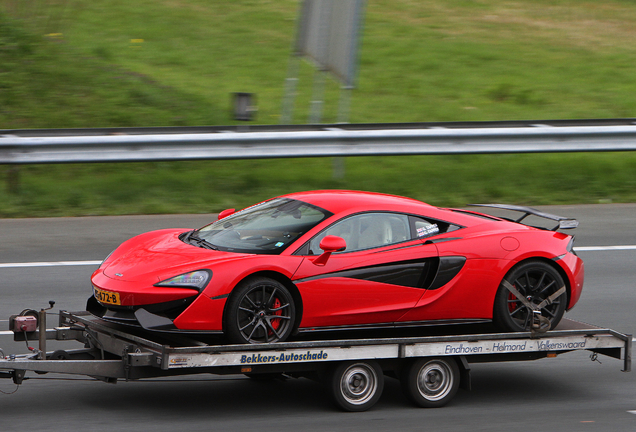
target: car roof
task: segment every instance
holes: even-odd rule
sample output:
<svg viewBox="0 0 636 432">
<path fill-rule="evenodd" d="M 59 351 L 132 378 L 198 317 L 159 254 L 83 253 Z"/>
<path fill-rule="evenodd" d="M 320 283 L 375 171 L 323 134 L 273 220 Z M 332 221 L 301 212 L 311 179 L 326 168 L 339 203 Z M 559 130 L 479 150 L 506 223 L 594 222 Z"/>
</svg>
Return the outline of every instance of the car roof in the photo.
<svg viewBox="0 0 636 432">
<path fill-rule="evenodd" d="M 463 226 L 472 226 L 484 224 L 488 222 L 503 221 L 502 219 L 476 212 L 456 211 L 452 209 L 436 207 L 412 198 L 373 192 L 346 190 L 318 190 L 287 194 L 281 197 L 302 201 L 322 208 L 336 215 L 350 214 L 369 210 L 390 211 L 422 215 Z"/>
<path fill-rule="evenodd" d="M 437 209 L 433 206 L 411 198 L 372 192 L 368 192 L 345 190 L 321 190 L 317 191 L 298 192 L 286 195 L 284 197 L 302 201 L 322 208 L 335 214 L 352 209 L 359 208 L 378 210 L 396 210 L 403 211 L 408 208 L 415 212 L 419 209 L 423 211 Z"/>
</svg>

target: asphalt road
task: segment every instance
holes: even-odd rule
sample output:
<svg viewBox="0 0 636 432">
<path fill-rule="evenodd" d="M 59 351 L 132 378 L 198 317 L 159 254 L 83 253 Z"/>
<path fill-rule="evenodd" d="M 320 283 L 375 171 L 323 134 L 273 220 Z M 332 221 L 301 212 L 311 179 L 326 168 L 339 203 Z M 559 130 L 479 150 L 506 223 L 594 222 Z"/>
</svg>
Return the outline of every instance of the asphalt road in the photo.
<svg viewBox="0 0 636 432">
<path fill-rule="evenodd" d="M 386 430 L 479 431 L 636 431 L 636 372 L 621 373 L 622 361 L 599 356 L 600 363 L 591 361 L 586 353 L 578 352 L 533 362 L 473 365 L 473 390 L 460 392 L 448 406 L 440 409 L 419 409 L 409 405 L 395 380 L 387 378 L 383 397 L 372 410 L 362 413 L 343 413 L 334 409 L 319 384 L 304 379 L 259 383 L 240 377 L 218 377 L 207 375 L 176 379 L 110 384 L 75 378 L 61 380 L 59 375 L 34 375 L 10 395 L 0 394 L 0 430 L 50 430 L 101 431 L 115 428 L 119 430 L 188 431 L 219 430 L 310 431 L 319 430 L 382 431 Z M 47 306 L 50 299 L 57 302 L 54 309 L 81 310 L 91 292 L 89 278 L 96 264 L 122 241 L 138 233 L 164 227 L 198 227 L 212 220 L 208 215 L 158 216 L 0 220 L 0 330 L 6 330 L 8 316 L 28 307 L 36 309 Z M 636 248 L 628 248 L 636 244 L 636 204 L 612 205 L 542 207 L 547 211 L 577 218 L 582 223 L 575 231 L 580 255 L 586 263 L 586 283 L 581 301 L 566 317 L 612 328 L 625 333 L 636 334 Z M 25 353 L 25 345 L 9 342 L 3 336 L 0 345 L 6 352 Z M 0 391 L 11 392 L 17 388 L 10 380 L 1 380 Z M 605 250 L 604 246 L 621 246 L 625 248 Z"/>
</svg>

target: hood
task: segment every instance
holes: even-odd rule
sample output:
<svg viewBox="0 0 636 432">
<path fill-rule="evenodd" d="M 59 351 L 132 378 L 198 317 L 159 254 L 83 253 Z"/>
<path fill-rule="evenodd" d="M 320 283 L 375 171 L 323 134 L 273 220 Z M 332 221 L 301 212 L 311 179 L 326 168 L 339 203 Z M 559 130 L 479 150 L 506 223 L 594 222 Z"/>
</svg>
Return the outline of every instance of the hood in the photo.
<svg viewBox="0 0 636 432">
<path fill-rule="evenodd" d="M 101 267 L 104 275 L 110 278 L 124 281 L 139 282 L 143 281 L 153 284 L 180 274 L 199 269 L 209 269 L 217 263 L 244 258 L 251 255 L 238 253 L 209 250 L 185 243 L 179 239 L 179 235 L 188 230 L 184 229 L 171 229 L 151 232 L 137 236 L 123 243 L 111 254 Z"/>
</svg>

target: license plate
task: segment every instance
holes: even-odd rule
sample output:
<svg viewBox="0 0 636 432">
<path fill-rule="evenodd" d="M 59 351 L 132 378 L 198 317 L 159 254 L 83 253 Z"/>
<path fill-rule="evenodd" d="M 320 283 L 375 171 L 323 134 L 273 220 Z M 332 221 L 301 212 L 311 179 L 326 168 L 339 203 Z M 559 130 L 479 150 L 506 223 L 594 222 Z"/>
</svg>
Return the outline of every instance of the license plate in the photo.
<svg viewBox="0 0 636 432">
<path fill-rule="evenodd" d="M 94 294 L 97 300 L 101 303 L 115 305 L 121 305 L 119 293 L 106 291 L 94 287 Z"/>
</svg>

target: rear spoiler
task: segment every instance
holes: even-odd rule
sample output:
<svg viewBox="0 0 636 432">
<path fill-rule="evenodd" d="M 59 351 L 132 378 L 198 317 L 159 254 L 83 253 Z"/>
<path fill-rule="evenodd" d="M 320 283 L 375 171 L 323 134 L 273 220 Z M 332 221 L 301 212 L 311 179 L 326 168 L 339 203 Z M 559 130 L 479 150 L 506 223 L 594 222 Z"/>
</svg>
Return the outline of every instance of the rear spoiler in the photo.
<svg viewBox="0 0 636 432">
<path fill-rule="evenodd" d="M 559 224 L 550 230 L 554 231 L 561 229 L 572 229 L 577 227 L 579 223 L 576 219 L 559 216 L 544 212 L 529 207 L 501 204 L 469 204 L 469 206 L 474 206 L 495 208 L 514 211 L 523 212 L 524 214 L 516 220 L 512 219 L 508 219 L 517 223 L 521 223 L 527 216 L 532 215 L 551 220 L 557 221 Z"/>
</svg>

